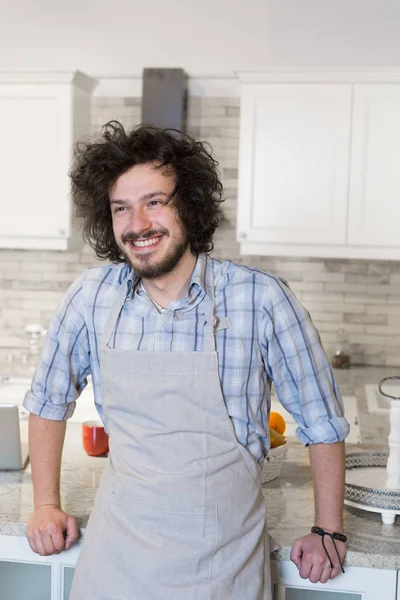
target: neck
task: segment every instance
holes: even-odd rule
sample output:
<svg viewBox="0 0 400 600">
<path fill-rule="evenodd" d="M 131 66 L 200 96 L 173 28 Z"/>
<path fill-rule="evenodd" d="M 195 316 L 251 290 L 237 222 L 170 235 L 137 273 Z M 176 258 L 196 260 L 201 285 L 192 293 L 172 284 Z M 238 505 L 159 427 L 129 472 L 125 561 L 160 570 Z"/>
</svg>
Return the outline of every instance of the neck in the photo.
<svg viewBox="0 0 400 600">
<path fill-rule="evenodd" d="M 189 284 L 197 259 L 189 250 L 182 258 L 173 271 L 161 277 L 154 279 L 147 279 L 143 278 L 142 283 L 149 296 L 154 299 L 157 304 L 164 308 L 173 301 L 184 298 L 188 296 Z"/>
</svg>

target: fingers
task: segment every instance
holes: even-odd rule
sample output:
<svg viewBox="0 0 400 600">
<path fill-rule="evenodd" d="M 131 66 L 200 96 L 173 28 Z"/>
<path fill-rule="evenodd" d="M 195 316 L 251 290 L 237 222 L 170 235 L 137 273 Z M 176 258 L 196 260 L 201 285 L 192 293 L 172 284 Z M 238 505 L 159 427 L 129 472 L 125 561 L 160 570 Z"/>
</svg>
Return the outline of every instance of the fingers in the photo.
<svg viewBox="0 0 400 600">
<path fill-rule="evenodd" d="M 65 545 L 66 549 L 68 549 L 78 540 L 79 536 L 79 530 L 77 520 L 71 517 L 68 517 L 67 524 L 67 536 L 65 541 Z"/>
<path fill-rule="evenodd" d="M 38 531 L 36 531 L 27 536 L 28 537 L 28 541 L 32 550 L 41 556 L 45 556 L 49 554 L 51 554 L 51 552 L 47 552 L 45 546 L 41 533 Z M 46 545 L 48 545 L 47 542 Z"/>
<path fill-rule="evenodd" d="M 340 565 L 336 565 L 331 571 L 330 575 L 330 579 L 333 579 L 342 572 Z"/>
<path fill-rule="evenodd" d="M 311 574 L 313 567 L 313 562 L 312 557 L 309 553 L 304 553 L 301 562 L 299 569 L 299 574 L 301 578 L 306 579 L 310 579 Z"/>
<path fill-rule="evenodd" d="M 48 555 L 57 554 L 59 553 L 59 551 L 56 547 L 54 542 L 53 535 L 48 531 L 42 531 L 39 539 L 43 546 L 44 550 L 44 555 Z"/>
<path fill-rule="evenodd" d="M 308 579 L 313 583 L 327 583 L 329 579 L 335 578 L 341 571 L 340 565 L 336 565 L 333 569 L 329 560 L 326 556 L 308 554 L 304 553 L 301 562 L 299 569 L 299 575 L 304 579 Z"/>
<path fill-rule="evenodd" d="M 327 583 L 328 581 L 331 577 L 332 569 L 329 562 L 326 564 L 322 570 L 321 577 L 320 575 L 319 581 L 322 583 Z"/>
<path fill-rule="evenodd" d="M 336 541 L 336 550 L 333 546 L 331 555 L 334 566 L 330 574 L 330 579 L 334 579 L 338 575 L 342 573 L 342 567 L 340 563 L 341 560 L 343 565 L 346 555 L 346 548 L 345 544 L 340 541 Z M 340 560 L 339 559 L 340 556 Z"/>
<path fill-rule="evenodd" d="M 290 558 L 296 565 L 299 570 L 299 575 L 304 579 L 308 579 L 313 583 L 327 583 L 328 580 L 334 578 L 341 573 L 341 568 L 339 558 L 343 561 L 346 553 L 346 549 L 344 545 L 339 542 L 338 551 L 339 556 L 335 556 L 335 550 L 331 540 L 326 540 L 327 550 L 333 563 L 333 569 L 331 563 L 320 540 L 313 534 L 296 540 L 293 544 Z"/>
<path fill-rule="evenodd" d="M 36 553 L 40 555 L 41 556 L 46 556 L 46 552 L 40 537 L 37 537 L 37 539 L 36 539 L 36 535 L 34 535 L 35 541 Z"/>
<path fill-rule="evenodd" d="M 329 580 L 331 572 L 331 567 L 329 561 L 326 557 L 318 555 L 314 556 L 305 556 L 300 567 L 299 572 L 300 576 L 304 579 L 309 579 L 313 583 L 319 583 L 317 582 L 325 583 Z"/>
<path fill-rule="evenodd" d="M 51 524 L 47 526 L 41 526 L 28 535 L 28 541 L 33 551 L 42 556 L 46 556 L 59 553 L 65 548 L 65 543 L 63 533 L 63 529 L 61 525 Z"/>
<path fill-rule="evenodd" d="M 37 549 L 36 543 L 34 538 L 33 535 L 29 534 L 27 534 L 27 536 L 28 542 L 33 552 L 38 553 L 39 553 Z"/>
<path fill-rule="evenodd" d="M 308 562 L 310 561 L 303 560 L 300 566 L 299 570 L 299 574 L 302 579 L 309 579 L 310 577 L 311 572 L 312 568 L 312 563 Z"/>
<path fill-rule="evenodd" d="M 303 551 L 302 548 L 301 540 L 297 538 L 293 544 L 291 551 L 290 556 L 291 561 L 296 565 L 298 569 L 300 569 L 302 558 Z"/>
<path fill-rule="evenodd" d="M 70 545 L 76 541 L 78 532 L 76 520 L 70 517 L 59 508 L 50 505 L 41 507 L 35 510 L 29 522 L 27 534 L 28 541 L 30 546 L 33 551 L 42 556 L 47 556 L 53 554 L 58 554 L 66 548 L 66 539 L 69 533 Z M 67 536 L 64 536 L 64 530 L 67 530 Z"/>
<path fill-rule="evenodd" d="M 48 530 L 48 534 L 52 544 L 54 548 L 54 553 L 59 553 L 65 548 L 65 544 L 64 531 L 63 527 L 60 523 L 59 525 L 53 525 L 49 526 Z"/>
</svg>

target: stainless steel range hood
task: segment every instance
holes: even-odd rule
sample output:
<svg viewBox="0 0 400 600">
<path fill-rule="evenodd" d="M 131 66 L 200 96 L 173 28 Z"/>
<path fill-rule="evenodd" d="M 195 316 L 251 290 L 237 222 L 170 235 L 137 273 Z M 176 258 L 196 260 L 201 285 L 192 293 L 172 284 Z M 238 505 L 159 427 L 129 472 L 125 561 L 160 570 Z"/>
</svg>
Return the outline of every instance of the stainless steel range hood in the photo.
<svg viewBox="0 0 400 600">
<path fill-rule="evenodd" d="M 183 69 L 177 68 L 144 68 L 143 73 L 142 104 L 142 123 L 149 124 L 165 128 L 172 128 L 184 131 L 186 130 L 187 113 L 187 76 Z"/>
</svg>

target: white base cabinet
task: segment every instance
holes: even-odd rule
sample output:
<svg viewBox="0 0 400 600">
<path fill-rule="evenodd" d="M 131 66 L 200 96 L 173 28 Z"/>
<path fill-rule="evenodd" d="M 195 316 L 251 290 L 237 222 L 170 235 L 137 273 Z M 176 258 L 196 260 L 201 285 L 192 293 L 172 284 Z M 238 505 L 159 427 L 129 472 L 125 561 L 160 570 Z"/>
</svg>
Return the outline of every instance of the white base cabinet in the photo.
<svg viewBox="0 0 400 600">
<path fill-rule="evenodd" d="M 301 578 L 295 565 L 289 561 L 280 561 L 278 568 L 278 582 L 275 586 L 275 600 L 396 600 L 396 596 L 398 572 L 394 570 L 354 567 L 345 567 L 345 573 L 324 584 L 313 584 L 309 581 Z"/>
<path fill-rule="evenodd" d="M 0 535 L 0 600 L 68 600 L 75 567 L 81 546 L 81 541 L 68 551 L 48 557 L 41 557 L 32 551 L 25 537 Z M 372 568 L 346 567 L 346 573 L 325 584 L 313 584 L 301 578 L 295 565 L 289 561 L 277 561 L 271 560 L 271 574 L 274 600 L 400 600 L 396 595 L 398 574 L 397 570 L 385 570 Z"/>
<path fill-rule="evenodd" d="M 25 563 L 4 561 L 0 561 L 0 599 L 9 600 L 27 599 L 32 600 L 51 600 L 52 595 L 51 584 L 51 565 L 46 565 Z"/>
<path fill-rule="evenodd" d="M 286 588 L 283 592 L 283 596 L 278 596 L 278 600 L 281 597 L 287 600 L 363 600 L 364 596 L 360 594 L 358 594 L 343 592 L 323 591 L 319 590 L 304 589 Z"/>
<path fill-rule="evenodd" d="M 71 588 L 75 569 L 72 567 L 63 566 L 63 577 L 62 588 L 63 594 L 62 596 L 63 600 L 68 600 L 69 598 Z"/>
<path fill-rule="evenodd" d="M 53 556 L 41 557 L 32 551 L 25 537 L 0 535 L 0 600 L 68 600 L 73 577 L 74 570 L 81 546 L 81 541 L 69 550 Z"/>
</svg>

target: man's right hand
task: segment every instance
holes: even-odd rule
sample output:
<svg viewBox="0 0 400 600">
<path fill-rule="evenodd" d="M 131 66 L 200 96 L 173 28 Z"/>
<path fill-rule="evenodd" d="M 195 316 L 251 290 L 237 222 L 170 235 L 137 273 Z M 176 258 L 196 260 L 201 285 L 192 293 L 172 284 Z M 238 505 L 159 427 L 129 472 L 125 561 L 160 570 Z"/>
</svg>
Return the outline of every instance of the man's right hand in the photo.
<svg viewBox="0 0 400 600">
<path fill-rule="evenodd" d="M 64 550 L 68 549 L 78 540 L 79 534 L 79 528 L 76 520 L 68 515 L 57 506 L 53 505 L 45 505 L 36 509 L 30 518 L 27 531 L 27 536 L 31 549 L 36 553 L 42 556 L 57 554 Z"/>
</svg>

